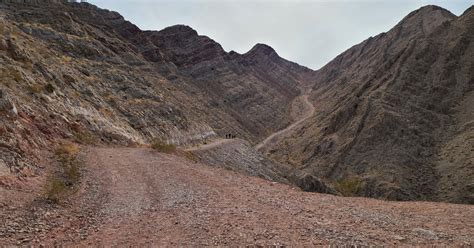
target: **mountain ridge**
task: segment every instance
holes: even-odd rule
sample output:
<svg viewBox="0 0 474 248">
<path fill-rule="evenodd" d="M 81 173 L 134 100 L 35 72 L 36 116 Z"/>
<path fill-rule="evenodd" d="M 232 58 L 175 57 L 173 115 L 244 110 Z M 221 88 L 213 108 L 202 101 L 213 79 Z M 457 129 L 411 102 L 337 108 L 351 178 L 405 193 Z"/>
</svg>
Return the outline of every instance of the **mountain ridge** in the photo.
<svg viewBox="0 0 474 248">
<path fill-rule="evenodd" d="M 464 128 L 460 136 L 452 133 L 456 125 L 464 126 L 464 122 L 469 123 L 469 119 L 458 120 L 453 116 L 457 112 L 456 105 L 469 100 L 472 89 L 472 60 L 468 57 L 472 53 L 472 24 L 469 20 L 471 11 L 458 17 L 439 7 L 427 6 L 413 12 L 387 32 L 368 39 L 344 52 L 315 73 L 312 100 L 319 108 L 317 114 L 301 130 L 272 147 L 267 147 L 266 152 L 278 161 L 292 163 L 314 175 L 336 182 L 356 178 L 364 186 L 352 192 L 359 195 L 401 200 L 425 199 L 461 202 L 472 202 L 474 194 L 469 183 L 472 179 L 472 162 L 468 155 L 469 140 L 471 129 Z M 445 149 L 462 154 L 456 162 L 445 162 Z M 440 148 L 454 135 L 459 148 Z M 424 25 L 424 19 L 432 20 L 428 26 Z"/>
<path fill-rule="evenodd" d="M 2 154 L 5 158 L 6 170 L 12 171 L 11 176 L 22 174 L 20 167 L 36 171 L 41 161 L 33 158 L 43 152 L 39 144 L 49 144 L 51 148 L 61 139 L 83 139 L 108 144 L 147 143 L 156 138 L 177 145 L 187 145 L 230 133 L 254 142 L 292 122 L 289 114 L 291 101 L 299 94 L 299 86 L 302 80 L 297 71 L 291 74 L 287 74 L 289 64 L 279 56 L 255 66 L 242 55 L 235 57 L 225 52 L 219 44 L 206 36 L 200 36 L 189 27 L 177 26 L 160 31 L 143 31 L 116 12 L 101 9 L 87 3 L 66 3 L 48 2 L 44 5 L 27 1 L 0 3 L 1 10 L 6 15 L 1 24 L 2 93 L 18 110 L 13 119 L 2 119 L 2 123 L 10 132 L 0 138 L 9 144 Z M 282 75 L 286 82 L 275 83 L 272 75 Z M 25 139 L 20 135 L 26 127 L 33 134 Z M 310 73 L 309 69 L 301 67 L 301 73 Z M 22 150 L 11 149 L 21 144 Z M 48 116 L 60 116 L 60 118 L 48 118 Z M 299 67 L 295 64 L 291 64 L 291 68 Z"/>
</svg>

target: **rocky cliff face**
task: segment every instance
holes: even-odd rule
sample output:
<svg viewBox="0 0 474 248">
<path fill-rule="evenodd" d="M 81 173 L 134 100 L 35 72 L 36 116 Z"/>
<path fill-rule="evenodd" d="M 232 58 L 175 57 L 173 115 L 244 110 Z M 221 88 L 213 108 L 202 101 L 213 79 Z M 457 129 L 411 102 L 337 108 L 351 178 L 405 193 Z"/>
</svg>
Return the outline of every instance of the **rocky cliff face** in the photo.
<svg viewBox="0 0 474 248">
<path fill-rule="evenodd" d="M 291 101 L 297 96 L 306 76 L 313 71 L 280 58 L 274 51 L 268 54 L 257 48 L 246 54 L 226 53 L 218 43 L 186 26 L 173 26 L 160 31 L 142 31 L 115 12 L 101 9 L 86 3 L 66 3 L 62 1 L 1 1 L 0 6 L 0 61 L 1 79 L 0 112 L 1 117 L 0 142 L 0 171 L 10 171 L 17 174 L 26 174 L 30 170 L 34 171 L 40 163 L 41 152 L 53 147 L 60 139 L 71 139 L 84 143 L 146 143 L 154 138 L 181 145 L 228 133 L 255 142 L 273 131 L 281 128 L 291 121 L 288 114 Z M 277 76 L 284 76 L 285 81 L 273 82 Z"/>
<path fill-rule="evenodd" d="M 267 149 L 279 161 L 288 161 L 315 175 L 332 180 L 337 185 L 349 181 L 356 182 L 352 193 L 359 195 L 401 200 L 424 199 L 474 203 L 474 191 L 473 128 L 474 48 L 474 13 L 472 7 L 459 17 L 439 7 L 427 6 L 413 12 L 388 32 L 370 38 L 346 51 L 315 73 L 312 99 L 318 112 L 298 131 L 274 147 Z"/>
</svg>

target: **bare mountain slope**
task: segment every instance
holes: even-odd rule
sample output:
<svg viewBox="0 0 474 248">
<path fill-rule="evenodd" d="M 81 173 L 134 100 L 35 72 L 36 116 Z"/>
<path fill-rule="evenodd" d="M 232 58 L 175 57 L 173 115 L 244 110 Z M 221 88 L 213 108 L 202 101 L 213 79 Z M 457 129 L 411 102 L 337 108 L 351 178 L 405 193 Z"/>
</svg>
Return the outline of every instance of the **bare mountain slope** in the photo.
<svg viewBox="0 0 474 248">
<path fill-rule="evenodd" d="M 268 46 L 259 44 L 246 54 L 226 53 L 218 43 L 207 37 L 199 35 L 189 27 L 181 25 L 170 27 L 160 31 L 142 31 L 115 12 L 101 9 L 86 3 L 66 3 L 62 1 L 20 1 L 0 1 L 0 58 L 1 82 L 0 131 L 1 171 L 25 174 L 19 170 L 35 170 L 40 160 L 31 156 L 53 147 L 61 139 L 70 139 L 84 143 L 148 143 L 151 139 L 156 138 L 179 145 L 197 142 L 213 136 L 231 133 L 254 143 L 272 132 L 282 128 L 292 121 L 289 114 L 292 100 L 299 95 L 300 88 L 311 74 L 311 70 L 282 59 Z"/>
<path fill-rule="evenodd" d="M 312 99 L 317 113 L 300 129 L 295 131 L 293 135 L 266 149 L 274 158 L 292 163 L 317 176 L 331 180 L 336 184 L 360 181 L 361 185 L 353 183 L 351 191 L 358 195 L 403 200 L 424 199 L 474 203 L 473 121 L 474 53 L 474 12 L 472 7 L 459 17 L 439 7 L 427 6 L 411 13 L 388 32 L 369 39 L 347 50 L 314 74 L 314 83 Z"/>
</svg>

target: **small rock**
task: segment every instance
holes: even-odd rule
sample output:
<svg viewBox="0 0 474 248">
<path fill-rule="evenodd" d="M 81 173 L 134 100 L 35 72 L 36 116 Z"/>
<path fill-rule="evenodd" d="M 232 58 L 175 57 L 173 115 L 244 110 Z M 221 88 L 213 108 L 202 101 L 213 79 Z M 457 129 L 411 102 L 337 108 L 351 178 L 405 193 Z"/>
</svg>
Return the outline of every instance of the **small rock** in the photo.
<svg viewBox="0 0 474 248">
<path fill-rule="evenodd" d="M 438 239 L 438 237 L 435 232 L 434 232 L 430 230 L 419 228 L 414 228 L 412 231 L 417 234 L 423 237 L 424 238 L 434 240 Z"/>
<path fill-rule="evenodd" d="M 398 235 L 393 236 L 394 239 L 398 241 L 402 241 L 406 240 L 406 238 Z"/>
</svg>

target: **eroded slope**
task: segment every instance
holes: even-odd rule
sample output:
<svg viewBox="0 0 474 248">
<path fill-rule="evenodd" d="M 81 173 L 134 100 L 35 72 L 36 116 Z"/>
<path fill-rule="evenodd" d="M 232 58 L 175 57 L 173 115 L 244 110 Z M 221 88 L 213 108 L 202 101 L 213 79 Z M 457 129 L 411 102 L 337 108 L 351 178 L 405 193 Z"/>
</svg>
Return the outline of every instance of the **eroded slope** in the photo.
<svg viewBox="0 0 474 248">
<path fill-rule="evenodd" d="M 473 185 L 474 177 L 472 126 L 472 91 L 474 87 L 474 42 L 474 15 L 472 7 L 458 18 L 440 7 L 428 6 L 411 13 L 390 31 L 369 39 L 353 47 L 337 57 L 315 74 L 312 100 L 316 108 L 316 114 L 301 128 L 288 137 L 266 150 L 276 159 L 289 162 L 317 176 L 332 180 L 335 185 L 349 185 L 343 182 L 361 182 L 352 184 L 351 193 L 359 195 L 401 200 L 425 199 L 472 203 L 474 199 Z"/>
</svg>

